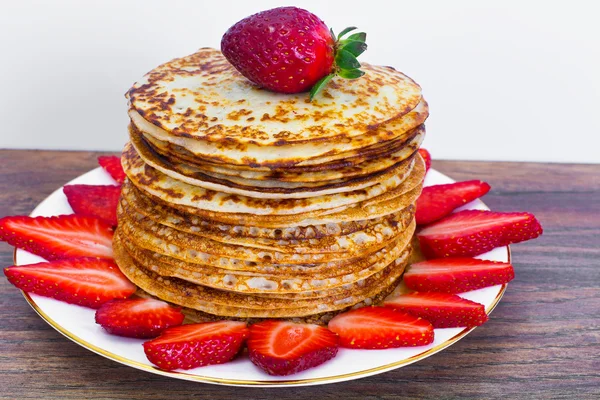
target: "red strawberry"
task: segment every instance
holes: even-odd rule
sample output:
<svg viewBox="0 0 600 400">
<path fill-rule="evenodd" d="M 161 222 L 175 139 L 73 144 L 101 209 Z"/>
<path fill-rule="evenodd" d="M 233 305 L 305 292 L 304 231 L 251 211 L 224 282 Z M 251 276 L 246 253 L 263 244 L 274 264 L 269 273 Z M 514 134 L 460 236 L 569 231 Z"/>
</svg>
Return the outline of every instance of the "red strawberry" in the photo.
<svg viewBox="0 0 600 400">
<path fill-rule="evenodd" d="M 436 185 L 423 188 L 422 192 L 416 203 L 416 212 L 415 216 L 417 224 L 422 225 L 428 224 L 450 214 L 453 210 L 486 194 L 491 189 L 488 183 L 477 180 L 458 182 L 452 184 Z"/>
<path fill-rule="evenodd" d="M 336 38 L 324 23 L 315 15 L 305 10 L 294 7 L 281 7 L 259 12 L 238 22 L 225 33 L 221 42 L 221 50 L 230 63 L 244 76 L 258 85 L 275 92 L 290 93 L 304 92 L 312 88 L 311 97 L 335 75 L 350 79 L 357 78 L 365 74 L 357 68 L 361 65 L 356 58 L 366 50 L 366 33 L 356 33 L 342 40 L 342 36 L 357 28 L 347 28 Z"/>
<path fill-rule="evenodd" d="M 340 345 L 343 347 L 365 349 L 382 349 L 389 348 L 426 345 L 432 343 L 434 339 L 433 326 L 426 320 L 407 314 L 383 307 L 364 307 L 340 314 L 333 318 L 328 325 L 329 329 L 338 334 L 340 338 Z"/>
<path fill-rule="evenodd" d="M 252 325 L 250 329 L 250 336 L 247 343 L 250 360 L 256 365 L 271 375 L 290 375 L 319 365 L 336 356 L 338 349 L 338 337 L 332 332 L 321 326 L 309 324 L 299 324 L 288 322 L 271 320 Z"/>
<path fill-rule="evenodd" d="M 542 227 L 534 216 L 528 213 L 506 213 L 477 210 L 465 210 L 448 216 L 443 219 L 425 227 L 418 234 L 422 252 L 428 258 L 463 256 L 475 256 L 499 247 L 535 238 L 542 234 Z"/>
<path fill-rule="evenodd" d="M 49 260 L 90 256 L 88 257 L 113 258 L 112 243 L 113 231 L 110 225 L 96 218 L 76 215 L 62 215 L 50 217 L 11 216 L 0 219 L 0 239 L 7 242 L 11 245 L 25 250 Z"/>
<path fill-rule="evenodd" d="M 412 264 L 404 275 L 404 282 L 410 289 L 418 291 L 429 292 L 460 293 L 508 282 L 514 279 L 514 270 L 511 264 L 471 258 L 441 258 Z"/>
<path fill-rule="evenodd" d="M 429 151 L 423 148 L 421 148 L 418 150 L 425 163 L 426 167 L 426 171 L 428 171 L 430 169 L 432 160 Z"/>
<path fill-rule="evenodd" d="M 114 156 L 98 156 L 98 161 L 104 170 L 108 172 L 115 181 L 119 183 L 123 183 L 126 177 L 126 176 L 122 167 L 120 157 Z"/>
<path fill-rule="evenodd" d="M 114 300 L 104 304 L 96 311 L 95 317 L 96 323 L 100 324 L 105 330 L 112 334 L 120 336 L 139 338 L 153 338 L 158 336 L 166 329 L 170 327 L 181 325 L 185 317 L 178 308 L 173 307 L 162 301 L 151 299 L 128 299 L 126 300 Z"/>
<path fill-rule="evenodd" d="M 18 288 L 26 292 L 31 292 L 42 296 L 49 297 L 66 302 L 92 308 L 96 308 L 113 299 L 125 299 L 135 292 L 136 288 L 120 271 L 117 265 L 113 261 L 85 257 L 19 266 L 11 266 L 4 269 L 5 274 L 10 282 Z"/>
<path fill-rule="evenodd" d="M 190 369 L 202 366 L 225 363 L 233 359 L 240 349 L 248 335 L 249 330 L 244 322 L 226 321 L 183 325 L 166 329 L 159 337 L 143 344 L 144 350 L 148 360 L 163 370 Z"/>
<path fill-rule="evenodd" d="M 117 226 L 117 206 L 121 190 L 121 186 L 99 185 L 68 185 L 63 187 L 63 191 L 66 196 L 69 203 L 75 214 L 88 216 L 97 217 L 107 222 L 112 226 Z"/>
<path fill-rule="evenodd" d="M 488 318 L 483 305 L 460 297 L 454 294 L 438 293 L 419 293 L 415 292 L 409 294 L 401 295 L 384 302 L 384 306 L 422 318 L 432 323 L 434 328 L 469 327 L 479 326 L 486 322 Z"/>
</svg>

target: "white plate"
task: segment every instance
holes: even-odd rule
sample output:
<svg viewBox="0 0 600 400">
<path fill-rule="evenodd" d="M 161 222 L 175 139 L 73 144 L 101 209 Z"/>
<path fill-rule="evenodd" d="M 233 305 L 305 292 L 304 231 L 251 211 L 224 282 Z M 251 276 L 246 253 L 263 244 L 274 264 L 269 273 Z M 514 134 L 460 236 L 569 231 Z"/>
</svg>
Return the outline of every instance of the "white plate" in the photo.
<svg viewBox="0 0 600 400">
<path fill-rule="evenodd" d="M 146 360 L 142 346 L 143 340 L 124 338 L 107 334 L 101 327 L 94 322 L 94 310 L 35 295 L 24 294 L 25 298 L 37 313 L 55 329 L 76 343 L 100 355 L 126 365 L 146 371 L 179 379 L 208 383 L 241 386 L 261 386 L 268 387 L 313 385 L 345 381 L 373 375 L 401 367 L 423 359 L 448 347 L 468 334 L 472 329 L 455 328 L 435 329 L 435 340 L 431 345 L 419 347 L 378 350 L 362 350 L 340 349 L 337 357 L 315 368 L 288 377 L 277 377 L 269 376 L 251 363 L 247 357 L 243 356 L 229 363 L 178 372 L 167 372 L 159 370 Z M 31 216 L 48 216 L 73 213 L 61 189 L 56 191 L 37 206 Z M 507 285 L 498 285 L 462 294 L 461 296 L 485 305 L 486 310 L 489 314 L 500 300 Z M 100 167 L 73 180 L 69 184 L 112 184 L 116 183 Z M 510 262 L 510 251 L 508 247 L 496 249 L 480 257 L 486 259 Z M 15 254 L 15 264 L 22 265 L 44 261 L 39 257 L 18 249 Z M 426 185 L 449 183 L 454 181 L 435 170 L 429 170 L 425 181 Z M 481 201 L 477 200 L 462 208 L 488 209 Z"/>
</svg>

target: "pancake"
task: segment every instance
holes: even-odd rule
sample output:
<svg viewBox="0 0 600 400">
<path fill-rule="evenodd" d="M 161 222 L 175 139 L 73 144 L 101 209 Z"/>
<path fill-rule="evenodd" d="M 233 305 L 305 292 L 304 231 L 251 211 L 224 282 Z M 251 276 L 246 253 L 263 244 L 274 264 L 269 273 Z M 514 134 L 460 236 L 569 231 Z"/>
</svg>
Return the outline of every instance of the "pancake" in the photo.
<svg viewBox="0 0 600 400">
<path fill-rule="evenodd" d="M 349 307 L 331 312 L 317 313 L 300 317 L 288 317 L 276 318 L 281 320 L 299 323 L 316 324 L 326 326 L 331 319 L 336 315 L 345 311 L 366 306 L 378 305 L 391 295 L 398 286 L 400 278 L 375 296 L 366 299 Z M 229 320 L 242 321 L 251 324 L 258 323 L 272 318 L 242 318 L 230 316 L 222 316 L 201 311 L 181 306 L 177 304 L 171 303 L 170 304 L 179 308 L 186 317 L 184 323 L 195 323 L 210 322 L 222 320 Z M 148 293 L 139 287 L 135 295 L 142 298 L 147 298 L 160 299 Z"/>
<path fill-rule="evenodd" d="M 380 245 L 396 237 L 407 229 L 413 218 L 412 209 L 398 215 L 393 219 L 379 219 L 374 223 L 364 229 L 345 235 L 298 240 L 238 237 L 232 237 L 221 232 L 213 232 L 201 228 L 196 225 L 191 225 L 180 219 L 169 218 L 143 211 L 139 212 L 130 207 L 125 200 L 121 200 L 118 209 L 118 215 L 120 219 L 125 220 L 135 228 L 147 231 L 162 231 L 163 234 L 172 235 L 179 231 L 183 234 L 177 236 L 179 241 L 198 242 L 196 236 L 213 241 L 236 246 L 240 246 L 273 252 L 292 253 L 325 253 L 350 251 L 356 254 L 360 254 L 372 247 Z M 164 225 L 164 229 L 156 228 Z"/>
<path fill-rule="evenodd" d="M 247 190 L 253 190 L 272 187 L 290 188 L 315 187 L 338 184 L 344 182 L 356 182 L 356 178 L 367 178 L 372 174 L 385 171 L 412 156 L 419 147 L 425 132 L 424 127 L 415 128 L 409 138 L 398 146 L 394 143 L 372 159 L 355 165 L 342 164 L 339 169 L 332 165 L 320 171 L 312 171 L 303 172 L 297 168 L 285 170 L 267 170 L 269 171 L 239 169 L 200 162 L 198 158 L 187 159 L 180 154 L 167 150 L 166 152 L 155 144 L 154 140 L 149 140 L 130 126 L 130 135 L 131 141 L 138 153 L 145 162 L 158 169 L 174 170 L 183 175 L 198 174 L 200 178 L 205 177 L 223 180 L 231 180 L 231 183 L 251 187 Z"/>
<path fill-rule="evenodd" d="M 246 239 L 255 239 L 294 240 L 317 239 L 325 237 L 345 236 L 358 231 L 370 228 L 377 224 L 386 223 L 397 226 L 399 224 L 405 229 L 404 217 L 408 214 L 414 214 L 414 206 L 410 205 L 404 209 L 380 218 L 359 220 L 346 222 L 304 226 L 279 228 L 274 229 L 257 227 L 250 225 L 229 225 L 206 219 L 174 209 L 152 201 L 137 190 L 127 179 L 122 188 L 120 204 L 132 212 L 136 212 L 154 220 L 156 223 L 168 226 L 188 232 L 206 236 L 210 238 L 217 238 L 224 237 L 230 240 L 243 240 L 250 246 L 256 245 L 260 247 L 261 240 L 250 241 Z"/>
<path fill-rule="evenodd" d="M 140 239 L 140 234 L 131 231 L 127 224 L 120 225 L 119 230 L 121 236 L 127 239 L 125 246 L 129 248 L 131 253 L 138 249 L 153 257 L 153 260 L 169 263 L 179 268 L 207 275 L 202 279 L 208 279 L 215 284 L 224 285 L 224 290 L 228 287 L 234 290 L 231 282 L 225 282 L 220 278 L 226 276 L 243 276 L 244 278 L 236 279 L 237 283 L 244 286 L 242 290 L 280 290 L 283 286 L 287 286 L 286 290 L 293 291 L 300 291 L 309 289 L 302 283 L 309 277 L 319 281 L 324 278 L 345 276 L 336 283 L 351 282 L 349 275 L 371 268 L 375 264 L 387 258 L 397 256 L 397 252 L 405 248 L 410 241 L 414 230 L 414 222 L 407 230 L 382 247 L 363 255 L 354 255 L 348 259 L 325 260 L 317 263 L 310 259 L 299 258 L 296 263 L 287 263 L 288 259 L 268 261 L 249 263 L 242 259 L 232 257 L 224 252 L 207 253 L 196 249 L 199 242 L 191 243 L 187 247 L 162 240 L 144 238 Z M 257 276 L 265 277 L 268 282 L 265 287 L 246 287 L 245 280 Z M 256 258 L 270 256 L 269 253 L 257 251 Z M 299 268 L 289 268 L 298 264 L 305 269 L 304 274 L 298 274 Z M 281 281 L 288 282 L 282 286 L 275 283 Z M 271 266 L 269 270 L 264 269 L 264 263 Z M 327 282 L 320 282 L 321 288 Z M 295 253 L 291 259 L 297 259 Z M 262 268 L 255 268 L 260 264 Z M 392 260 L 387 259 L 388 263 Z"/>
<path fill-rule="evenodd" d="M 395 252 L 397 247 L 395 241 L 386 247 L 376 252 L 360 257 L 342 260 L 308 264 L 282 264 L 275 262 L 253 262 L 219 256 L 213 256 L 195 251 L 183 249 L 168 255 L 170 264 L 177 266 L 182 265 L 182 268 L 192 269 L 208 267 L 217 268 L 239 274 L 257 274 L 274 276 L 307 277 L 338 276 L 353 273 L 364 269 L 377 262 L 391 253 Z M 139 250 L 153 252 L 152 257 L 159 258 L 165 254 L 159 253 L 160 249 L 147 249 L 129 240 L 123 230 L 119 229 L 120 236 L 124 238 L 126 247 L 134 247 Z"/>
<path fill-rule="evenodd" d="M 358 288 L 350 288 L 345 292 L 329 298 L 324 298 L 300 300 L 296 298 L 288 300 L 273 298 L 268 298 L 212 289 L 175 278 L 165 278 L 139 265 L 127 252 L 121 244 L 120 235 L 115 235 L 115 259 L 125 276 L 146 292 L 159 298 L 181 306 L 220 316 L 243 318 L 284 318 L 297 317 L 345 309 L 364 301 L 372 302 L 372 298 L 379 295 L 396 282 L 403 272 L 408 258 L 409 252 L 391 263 L 385 270 L 378 273 L 371 279 L 375 282 L 369 284 L 364 284 Z"/>
<path fill-rule="evenodd" d="M 199 168 L 171 161 L 155 152 L 139 135 L 131 134 L 131 143 L 137 153 L 144 163 L 173 179 L 193 186 L 215 191 L 257 198 L 274 199 L 290 199 L 322 196 L 332 194 L 356 191 L 384 182 L 393 177 L 403 180 L 410 173 L 412 158 L 419 146 L 424 135 L 417 135 L 400 151 L 396 153 L 394 158 L 385 158 L 393 163 L 383 162 L 372 162 L 379 170 L 368 172 L 361 176 L 355 176 L 350 178 L 308 183 L 286 182 L 275 180 L 256 180 L 209 174 Z"/>
<path fill-rule="evenodd" d="M 375 159 L 382 159 L 397 151 L 401 150 L 406 142 L 412 139 L 416 133 L 425 131 L 424 125 L 419 125 L 393 140 L 380 140 L 373 144 L 356 150 L 325 157 L 321 160 L 316 159 L 305 165 L 292 165 L 248 166 L 218 163 L 208 159 L 202 155 L 195 155 L 184 147 L 159 140 L 137 129 L 134 124 L 130 124 L 130 131 L 139 133 L 150 146 L 158 153 L 186 164 L 200 167 L 209 166 L 215 166 L 232 171 L 235 176 L 239 171 L 252 172 L 271 172 L 275 174 L 274 179 L 284 178 L 288 174 L 300 174 L 308 172 L 329 171 L 351 166 L 358 167 L 361 163 Z"/>
<path fill-rule="evenodd" d="M 416 107 L 421 100 L 421 89 L 413 80 L 390 67 L 381 67 L 363 63 L 361 68 L 366 74 L 359 80 L 335 79 L 326 89 L 327 94 L 320 96 L 318 102 L 308 102 L 304 94 L 290 95 L 270 92 L 259 88 L 241 75 L 217 49 L 204 48 L 189 56 L 175 59 L 152 70 L 131 88 L 127 94 L 132 109 L 155 127 L 176 136 L 218 143 L 251 143 L 261 146 L 277 146 L 307 142 L 331 140 L 339 141 L 357 136 L 401 117 Z"/>
<path fill-rule="evenodd" d="M 128 144 L 123 152 L 122 161 L 124 170 L 128 178 L 137 186 L 147 192 L 159 197 L 163 197 L 166 201 L 186 206 L 192 206 L 199 209 L 222 213 L 240 213 L 258 215 L 286 215 L 303 213 L 346 206 L 367 200 L 397 188 L 406 178 L 408 174 L 398 175 L 392 171 L 386 174 L 384 180 L 366 188 L 345 193 L 339 193 L 328 195 L 298 199 L 289 197 L 270 201 L 264 198 L 256 198 L 207 189 L 189 184 L 172 178 L 146 164 L 137 153 L 132 145 Z"/>
<path fill-rule="evenodd" d="M 161 130 L 134 111 L 130 111 L 131 123 L 140 131 L 159 140 L 171 143 L 186 149 L 190 153 L 202 159 L 218 163 L 254 167 L 283 168 L 298 165 L 315 165 L 343 159 L 360 154 L 360 149 L 383 142 L 393 141 L 404 136 L 413 129 L 424 123 L 428 116 L 428 104 L 422 100 L 414 109 L 404 116 L 376 129 L 367 130 L 367 134 L 349 139 L 302 143 L 296 143 L 288 145 L 280 144 L 274 147 L 257 146 L 253 144 L 226 143 L 215 143 L 194 140 L 184 136 L 173 136 L 168 132 Z"/>
<path fill-rule="evenodd" d="M 392 251 L 386 253 L 377 261 L 364 269 L 353 271 L 343 275 L 335 275 L 329 276 L 316 274 L 303 275 L 255 274 L 244 271 L 233 271 L 196 264 L 191 264 L 157 253 L 141 249 L 125 240 L 123 246 L 131 257 L 141 265 L 163 277 L 173 277 L 196 284 L 216 289 L 247 294 L 278 294 L 272 298 L 316 298 L 336 295 L 342 292 L 346 293 L 354 285 L 362 286 L 370 283 L 368 279 L 386 268 L 393 261 L 402 256 L 410 243 L 410 238 L 392 247 Z M 367 280 L 361 284 L 360 280 Z M 339 271 L 332 270 L 334 274 Z M 120 237 L 124 236 L 119 232 Z"/>
<path fill-rule="evenodd" d="M 278 318 L 278 319 L 295 323 L 316 324 L 326 326 L 331 319 L 336 315 L 345 311 L 366 306 L 377 305 L 383 302 L 398 286 L 398 280 L 377 295 L 347 308 L 331 312 L 317 313 L 300 317 Z M 229 320 L 242 321 L 251 324 L 258 323 L 272 318 L 240 318 L 228 316 L 226 317 L 208 313 L 170 303 L 172 305 L 180 308 L 181 312 L 185 315 L 185 319 L 184 323 L 197 323 L 210 322 L 224 320 Z M 139 288 L 136 292 L 136 296 L 143 298 L 149 298 L 158 299 L 158 297 L 151 295 Z"/>
<path fill-rule="evenodd" d="M 283 264 L 295 264 L 320 263 L 353 258 L 379 250 L 408 231 L 414 231 L 414 224 L 409 225 L 408 229 L 387 237 L 380 233 L 361 231 L 345 237 L 334 238 L 330 247 L 318 252 L 318 240 L 313 248 L 309 242 L 303 245 L 281 245 L 275 249 L 271 249 L 242 246 L 227 243 L 227 240 L 216 241 L 201 236 L 180 231 L 164 225 L 160 225 L 151 220 L 144 217 L 140 218 L 119 212 L 119 226 L 130 240 L 134 240 L 138 245 L 148 249 L 161 249 L 161 253 L 166 254 L 178 252 L 182 249 L 190 250 L 204 254 L 257 262 L 275 262 Z M 301 252 L 294 250 L 298 248 L 305 250 Z"/>
<path fill-rule="evenodd" d="M 377 218 L 397 212 L 413 204 L 421 193 L 423 181 L 425 174 L 425 164 L 418 153 L 415 158 L 413 170 L 407 179 L 398 187 L 394 190 L 383 194 L 371 200 L 368 205 L 359 203 L 350 207 L 344 206 L 328 210 L 322 210 L 293 215 L 259 215 L 243 213 L 214 212 L 183 204 L 175 198 L 170 199 L 172 193 L 168 191 L 150 190 L 143 184 L 146 180 L 136 182 L 143 187 L 139 190 L 144 190 L 144 195 L 154 202 L 192 215 L 226 224 L 239 226 L 246 225 L 265 228 L 277 228 L 331 224 L 336 224 L 346 221 L 353 221 Z M 147 180 L 152 184 L 153 180 L 151 177 Z"/>
<path fill-rule="evenodd" d="M 205 264 L 202 260 L 187 256 L 185 252 L 178 253 L 178 257 L 173 257 L 145 249 L 132 242 L 119 230 L 119 235 L 125 248 L 130 255 L 151 270 L 158 272 L 159 266 L 163 271 L 161 275 L 175 277 L 195 283 L 226 290 L 243 292 L 250 286 L 253 293 L 267 293 L 271 294 L 284 293 L 287 298 L 292 292 L 304 296 L 313 296 L 313 292 L 327 289 L 326 285 L 337 286 L 356 281 L 387 265 L 401 254 L 407 247 L 406 243 L 395 242 L 385 248 L 361 258 L 356 258 L 351 260 L 314 264 L 270 264 L 258 263 L 252 264 L 238 260 L 224 265 L 209 265 L 210 261 Z M 241 277 L 245 281 L 252 278 L 260 278 L 252 280 L 248 285 L 238 281 L 233 286 L 231 277 Z M 227 275 L 226 279 L 212 279 L 212 272 L 223 277 Z M 303 281 L 313 281 L 304 285 Z M 140 261 L 146 260 L 147 264 Z"/>
<path fill-rule="evenodd" d="M 405 159 L 404 153 L 407 141 L 413 142 L 417 135 L 422 136 L 418 140 L 419 144 L 425 132 L 425 125 L 420 125 L 409 132 L 399 140 L 379 143 L 366 149 L 362 149 L 358 155 L 348 156 L 340 160 L 309 166 L 295 166 L 283 169 L 260 167 L 254 168 L 212 163 L 201 159 L 188 152 L 184 148 L 160 141 L 150 136 L 139 132 L 134 126 L 130 124 L 130 135 L 141 136 L 146 144 L 159 154 L 173 162 L 198 168 L 206 174 L 224 177 L 230 176 L 254 180 L 276 180 L 282 182 L 322 182 L 351 177 L 360 176 L 387 168 Z"/>
</svg>

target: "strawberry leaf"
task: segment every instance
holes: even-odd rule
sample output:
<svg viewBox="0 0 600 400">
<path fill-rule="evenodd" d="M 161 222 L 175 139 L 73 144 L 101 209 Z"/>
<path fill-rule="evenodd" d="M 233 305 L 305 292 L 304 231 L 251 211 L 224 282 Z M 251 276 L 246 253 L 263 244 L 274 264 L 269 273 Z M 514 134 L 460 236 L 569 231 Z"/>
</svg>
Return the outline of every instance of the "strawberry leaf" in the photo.
<svg viewBox="0 0 600 400">
<path fill-rule="evenodd" d="M 348 40 L 352 40 L 364 42 L 366 41 L 366 33 L 364 32 L 359 32 L 361 33 L 356 33 L 351 35 L 346 39 Z"/>
<path fill-rule="evenodd" d="M 312 88 L 310 92 L 310 95 L 309 100 L 312 101 L 316 94 L 320 92 L 329 82 L 335 75 L 336 74 L 330 74 L 328 75 L 327 75 L 316 83 Z"/>
<path fill-rule="evenodd" d="M 358 68 L 361 66 L 356 57 L 352 53 L 348 51 L 343 49 L 339 49 L 336 55 L 335 60 L 336 63 L 339 68 L 348 70 Z"/>
<path fill-rule="evenodd" d="M 341 31 L 337 37 L 338 40 L 342 38 L 343 36 L 352 31 L 357 29 L 357 27 L 348 27 Z"/>
<path fill-rule="evenodd" d="M 362 77 L 365 73 L 362 71 L 358 69 L 354 69 L 350 70 L 340 70 L 338 73 L 339 76 L 346 79 L 356 79 Z"/>
<path fill-rule="evenodd" d="M 335 42 L 335 66 L 332 73 L 320 79 L 311 89 L 309 97 L 310 101 L 329 83 L 334 76 L 338 75 L 342 78 L 347 79 L 358 79 L 366 73 L 358 69 L 361 65 L 357 58 L 367 49 L 366 38 L 366 33 L 362 32 L 352 34 L 346 38 L 343 37 L 358 28 L 354 27 L 347 27 L 336 36 L 331 28 L 330 33 Z"/>
<path fill-rule="evenodd" d="M 367 44 L 364 42 L 351 40 L 349 41 L 344 41 L 342 46 L 340 49 L 344 50 L 349 52 L 356 57 L 360 56 L 367 48 Z"/>
</svg>

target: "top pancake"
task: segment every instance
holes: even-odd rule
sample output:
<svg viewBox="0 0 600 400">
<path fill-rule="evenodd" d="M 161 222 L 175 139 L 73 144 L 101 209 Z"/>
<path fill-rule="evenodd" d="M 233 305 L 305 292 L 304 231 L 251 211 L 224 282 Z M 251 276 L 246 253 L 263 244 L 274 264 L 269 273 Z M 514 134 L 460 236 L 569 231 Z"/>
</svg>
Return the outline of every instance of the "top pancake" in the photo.
<svg viewBox="0 0 600 400">
<path fill-rule="evenodd" d="M 307 93 L 293 94 L 280 94 L 261 89 L 241 75 L 224 57 L 219 50 L 204 48 L 189 56 L 172 60 L 151 71 L 132 87 L 127 94 L 132 110 L 154 126 L 173 136 L 226 145 L 241 143 L 263 146 L 279 146 L 305 142 L 318 142 L 331 140 L 342 141 L 374 130 L 412 111 L 421 102 L 421 89 L 414 81 L 390 67 L 373 66 L 363 62 L 364 76 L 357 80 L 334 79 L 316 100 L 309 102 Z"/>
</svg>

